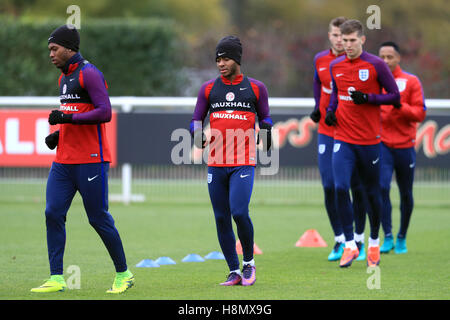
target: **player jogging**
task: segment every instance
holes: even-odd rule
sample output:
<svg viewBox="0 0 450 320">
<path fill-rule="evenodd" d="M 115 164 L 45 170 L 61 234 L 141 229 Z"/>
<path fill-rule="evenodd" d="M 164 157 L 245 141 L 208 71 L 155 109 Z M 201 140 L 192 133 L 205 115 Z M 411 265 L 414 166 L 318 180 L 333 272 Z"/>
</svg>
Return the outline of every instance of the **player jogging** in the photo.
<svg viewBox="0 0 450 320">
<path fill-rule="evenodd" d="M 346 54 L 332 61 L 330 65 L 330 72 L 332 77 L 333 89 L 325 120 L 326 124 L 335 126 L 335 138 L 333 150 L 332 163 L 335 181 L 336 202 L 337 208 L 342 220 L 346 243 L 344 251 L 340 261 L 340 267 L 347 267 L 351 265 L 353 260 L 358 257 L 359 251 L 354 239 L 352 210 L 349 192 L 352 171 L 357 170 L 367 193 L 369 206 L 368 210 L 370 229 L 367 257 L 367 263 L 369 267 L 378 265 L 380 261 L 379 232 L 381 213 L 381 197 L 379 181 L 380 171 L 380 155 L 381 125 L 380 104 L 398 104 L 400 96 L 394 79 L 386 64 L 378 57 L 363 51 L 362 47 L 365 41 L 362 24 L 357 20 L 348 20 L 340 26 Z M 386 94 L 381 93 L 382 88 L 386 89 Z"/>
<path fill-rule="evenodd" d="M 314 65 L 315 69 L 314 78 L 314 89 L 315 107 L 310 116 L 312 120 L 318 124 L 318 164 L 324 192 L 325 207 L 335 236 L 335 244 L 331 252 L 328 256 L 328 261 L 335 261 L 340 259 L 343 253 L 345 241 L 342 227 L 341 218 L 336 210 L 333 172 L 332 165 L 332 154 L 334 139 L 334 127 L 326 125 L 324 121 L 327 107 L 328 107 L 332 90 L 331 77 L 329 66 L 330 62 L 345 53 L 342 41 L 342 37 L 339 26 L 347 20 L 345 17 L 337 17 L 330 21 L 328 35 L 331 48 L 317 53 L 314 59 Z M 353 174 L 351 182 L 352 200 L 355 222 L 355 239 L 360 252 L 357 260 L 365 260 L 366 258 L 364 247 L 364 233 L 366 208 L 364 191 L 357 174 Z"/>
<path fill-rule="evenodd" d="M 101 72 L 93 65 L 84 59 L 78 51 L 80 39 L 77 29 L 70 25 L 64 25 L 53 31 L 48 40 L 51 62 L 62 71 L 59 81 L 61 105 L 59 109 L 51 112 L 48 120 L 51 126 L 59 124 L 59 130 L 49 135 L 45 140 L 50 149 L 57 147 L 56 157 L 50 169 L 46 191 L 46 207 L 45 211 L 46 221 L 48 254 L 51 278 L 41 286 L 30 290 L 34 292 L 50 292 L 63 291 L 67 288 L 63 275 L 63 259 L 66 237 L 65 229 L 66 215 L 76 191 L 80 193 L 90 224 L 100 236 L 107 249 L 116 269 L 116 276 L 111 289 L 106 293 L 122 293 L 135 284 L 133 274 L 128 270 L 122 242 L 111 215 L 108 211 L 108 170 L 111 157 L 106 135 L 105 124 L 111 120 L 111 108 L 106 83 Z"/>
<path fill-rule="evenodd" d="M 419 79 L 414 75 L 402 70 L 399 64 L 401 58 L 398 45 L 393 42 L 384 42 L 379 49 L 379 57 L 384 60 L 393 74 L 399 90 L 401 98 L 399 105 L 381 105 L 382 122 L 381 149 L 381 188 L 383 204 L 382 225 L 384 232 L 384 242 L 380 249 L 380 253 L 387 253 L 393 249 L 396 254 L 407 253 L 406 236 L 414 205 L 413 196 L 413 185 L 416 160 L 415 143 L 417 123 L 424 120 L 426 113 L 423 90 Z M 395 244 L 393 239 L 391 218 L 392 208 L 390 197 L 390 186 L 394 170 L 400 196 L 400 226 Z"/>
<path fill-rule="evenodd" d="M 254 231 L 252 222 L 249 215 L 249 204 L 253 186 L 256 161 L 255 123 L 258 116 L 260 132 L 266 132 L 262 140 L 265 151 L 270 148 L 271 141 L 270 132 L 272 125 L 272 120 L 269 113 L 268 94 L 266 87 L 262 82 L 243 75 L 240 68 L 242 52 L 242 46 L 238 37 L 228 36 L 220 40 L 216 48 L 216 64 L 221 76 L 206 82 L 201 86 L 190 126 L 190 130 L 198 147 L 204 147 L 206 143 L 206 138 L 202 131 L 203 123 L 209 111 L 211 135 L 208 158 L 208 189 L 214 213 L 218 239 L 230 271 L 225 282 L 220 285 L 229 286 L 241 284 L 245 286 L 254 284 L 256 277 L 256 269 L 253 255 L 254 239 Z M 240 264 L 236 250 L 236 241 L 232 226 L 232 219 L 236 222 L 238 236 L 243 249 L 243 267 L 241 272 L 239 268 Z"/>
</svg>

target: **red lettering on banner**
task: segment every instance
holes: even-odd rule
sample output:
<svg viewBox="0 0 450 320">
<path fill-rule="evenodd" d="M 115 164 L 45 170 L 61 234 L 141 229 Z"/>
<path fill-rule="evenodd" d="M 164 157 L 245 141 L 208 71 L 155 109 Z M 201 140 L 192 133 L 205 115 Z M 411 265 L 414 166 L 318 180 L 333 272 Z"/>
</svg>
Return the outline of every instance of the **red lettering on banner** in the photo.
<svg viewBox="0 0 450 320">
<path fill-rule="evenodd" d="M 428 120 L 420 126 L 418 128 L 416 138 L 416 143 L 415 148 L 417 152 L 423 145 L 423 151 L 427 158 L 434 158 L 438 155 L 444 155 L 450 151 L 450 125 L 448 124 L 446 125 L 438 131 L 438 126 L 436 122 L 432 120 Z"/>
<path fill-rule="evenodd" d="M 2 109 L 0 112 L 0 166 L 23 167 L 50 167 L 56 155 L 56 150 L 50 150 L 45 143 L 45 137 L 52 132 L 58 130 L 59 126 L 50 126 L 48 123 L 49 110 L 18 110 Z M 106 130 L 110 147 L 112 159 L 111 167 L 116 166 L 117 152 L 117 113 L 113 111 L 111 122 L 106 124 Z"/>
<path fill-rule="evenodd" d="M 450 150 L 450 124 L 448 124 L 442 128 L 436 136 L 435 143 L 435 148 L 437 153 L 441 155 L 443 155 L 449 152 Z"/>
<path fill-rule="evenodd" d="M 424 123 L 418 128 L 416 136 L 416 143 L 415 148 L 417 152 L 423 144 L 423 152 L 428 158 L 432 158 L 436 157 L 436 152 L 434 146 L 434 140 L 435 134 L 437 130 L 437 124 L 434 120 L 429 120 Z"/>
<path fill-rule="evenodd" d="M 274 140 L 275 147 L 282 148 L 286 143 L 287 140 L 293 147 L 300 148 L 304 147 L 308 145 L 312 139 L 313 133 L 317 126 L 308 116 L 303 116 L 300 120 L 293 118 L 287 120 L 283 122 L 277 122 L 274 126 L 278 133 L 278 138 Z"/>
</svg>

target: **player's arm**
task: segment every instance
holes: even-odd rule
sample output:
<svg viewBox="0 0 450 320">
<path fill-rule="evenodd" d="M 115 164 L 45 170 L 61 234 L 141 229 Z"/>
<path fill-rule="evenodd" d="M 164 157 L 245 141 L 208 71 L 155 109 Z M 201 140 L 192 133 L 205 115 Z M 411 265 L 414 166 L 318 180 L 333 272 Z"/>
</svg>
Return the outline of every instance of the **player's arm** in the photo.
<svg viewBox="0 0 450 320">
<path fill-rule="evenodd" d="M 89 64 L 80 71 L 80 85 L 88 92 L 95 109 L 84 113 L 73 114 L 73 123 L 78 124 L 95 124 L 107 122 L 111 121 L 112 111 L 109 96 L 107 90 L 107 85 L 102 74 L 95 66 Z"/>
<path fill-rule="evenodd" d="M 409 101 L 401 101 L 401 106 L 400 111 L 404 117 L 411 121 L 416 122 L 422 122 L 425 118 L 426 112 L 426 108 L 425 104 L 424 99 L 423 89 L 419 79 L 414 77 L 408 80 L 410 87 L 411 93 Z"/>
<path fill-rule="evenodd" d="M 329 68 L 330 70 L 332 86 L 332 90 L 330 98 L 329 106 L 327 108 L 327 113 L 325 118 L 325 122 L 328 126 L 332 126 L 336 125 L 337 121 L 335 114 L 338 104 L 338 89 L 332 72 L 333 68 L 333 63 L 331 63 Z"/>
<path fill-rule="evenodd" d="M 310 117 L 316 123 L 320 121 L 321 113 L 320 115 L 320 110 L 319 105 L 320 107 L 321 89 L 321 85 L 322 85 L 319 77 L 318 74 L 316 66 L 316 58 L 314 61 L 314 72 L 313 89 L 313 93 L 315 102 L 315 106 L 313 111 L 311 112 Z"/>
<path fill-rule="evenodd" d="M 250 79 L 253 91 L 257 99 L 256 110 L 258 118 L 258 122 L 260 130 L 258 136 L 258 140 L 263 141 L 263 150 L 268 151 L 270 148 L 272 143 L 271 132 L 273 122 L 270 115 L 268 99 L 268 91 L 265 85 L 261 82 L 254 79 Z"/>
<path fill-rule="evenodd" d="M 393 76 L 386 63 L 385 64 L 382 60 L 374 64 L 376 70 L 378 75 L 378 80 L 381 86 L 385 89 L 387 93 L 385 94 L 368 93 L 367 102 L 371 104 L 380 105 L 398 105 L 400 101 L 400 94 L 397 85 Z"/>
<path fill-rule="evenodd" d="M 195 145 L 200 148 L 205 147 L 206 141 L 206 137 L 203 132 L 203 123 L 205 119 L 209 109 L 209 103 L 208 101 L 209 91 L 211 88 L 211 80 L 203 84 L 200 89 L 198 93 L 196 104 L 190 124 L 190 132 L 194 140 Z"/>
</svg>

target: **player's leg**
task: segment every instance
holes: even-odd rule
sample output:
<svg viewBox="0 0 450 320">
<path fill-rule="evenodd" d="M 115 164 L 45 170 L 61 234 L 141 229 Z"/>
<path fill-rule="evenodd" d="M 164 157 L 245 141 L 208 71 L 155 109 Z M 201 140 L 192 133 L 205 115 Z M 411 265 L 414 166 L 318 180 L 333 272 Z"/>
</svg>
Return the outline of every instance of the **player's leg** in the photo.
<svg viewBox="0 0 450 320">
<path fill-rule="evenodd" d="M 331 252 L 328 257 L 328 261 L 335 261 L 340 259 L 342 255 L 345 240 L 341 220 L 336 209 L 336 201 L 332 163 L 332 159 L 334 139 L 326 135 L 318 134 L 318 165 L 324 193 L 325 208 L 335 237 L 335 244 Z"/>
<path fill-rule="evenodd" d="M 117 229 L 115 226 L 114 219 L 108 211 L 108 179 L 109 163 L 93 163 L 91 164 L 82 164 L 78 166 L 77 183 L 78 189 L 81 195 L 88 218 L 90 224 L 95 230 L 102 240 L 113 262 L 116 272 L 116 278 L 111 289 L 107 293 L 122 293 L 134 285 L 134 277 L 127 267 L 126 259 L 121 238 Z"/>
<path fill-rule="evenodd" d="M 407 253 L 406 240 L 406 236 L 412 213 L 414 204 L 413 195 L 413 186 L 416 155 L 414 148 L 408 148 L 406 149 L 395 149 L 395 165 L 396 179 L 400 195 L 400 228 L 397 236 L 397 240 L 395 246 L 395 253 Z"/>
<path fill-rule="evenodd" d="M 340 267 L 347 267 L 351 265 L 353 260 L 357 258 L 358 252 L 354 239 L 353 226 L 353 211 L 349 194 L 351 177 L 354 170 L 355 162 L 354 146 L 352 145 L 335 139 L 334 143 L 332 161 L 333 173 L 335 181 L 336 203 L 336 207 L 341 219 L 344 234 L 346 242 L 343 254 L 340 261 Z"/>
<path fill-rule="evenodd" d="M 229 169 L 225 167 L 210 167 L 208 169 L 208 189 L 211 202 L 213 208 L 216 225 L 218 240 L 228 266 L 230 271 L 227 280 L 221 284 L 226 286 L 239 284 L 241 281 L 241 275 L 238 256 L 236 250 L 236 241 L 232 226 L 232 219 L 229 204 Z"/>
<path fill-rule="evenodd" d="M 366 219 L 366 214 L 368 207 L 368 201 L 365 189 L 357 172 L 357 170 L 355 170 L 352 175 L 351 184 L 352 205 L 353 211 L 355 224 L 355 228 L 354 239 L 358 248 L 359 252 L 358 258 L 355 260 L 360 261 L 366 261 L 366 256 L 364 242 L 364 234 Z"/>
<path fill-rule="evenodd" d="M 255 270 L 255 266 L 253 254 L 254 240 L 254 230 L 252 222 L 249 215 L 249 205 L 253 187 L 255 168 L 254 166 L 241 166 L 239 167 L 234 167 L 229 179 L 229 201 L 231 214 L 236 224 L 238 236 L 242 245 L 243 257 L 242 285 L 251 285 L 256 281 Z"/>
<path fill-rule="evenodd" d="M 381 204 L 380 181 L 380 158 L 381 154 L 380 149 L 380 144 L 364 146 L 358 146 L 358 157 L 357 168 L 367 193 L 368 201 L 370 208 L 368 211 L 370 228 L 370 233 L 367 256 L 368 266 L 374 266 L 378 265 L 380 261 L 379 240 L 379 232 L 381 220 Z"/>
<path fill-rule="evenodd" d="M 66 287 L 63 276 L 63 260 L 66 238 L 65 225 L 67 212 L 69 208 L 76 191 L 74 180 L 73 169 L 74 165 L 65 165 L 57 163 L 53 163 L 49 173 L 46 189 L 46 207 L 45 211 L 47 235 L 48 256 L 50 265 L 50 272 L 51 276 L 49 280 L 40 287 L 31 289 L 32 292 L 47 292 L 64 291 Z"/>
<path fill-rule="evenodd" d="M 391 251 L 394 247 L 394 241 L 392 231 L 392 207 L 390 197 L 390 191 L 392 178 L 394 167 L 394 162 L 392 152 L 390 148 L 383 143 L 381 143 L 381 156 L 380 160 L 381 162 L 380 183 L 382 199 L 382 214 L 381 218 L 382 226 L 384 233 L 384 240 L 383 244 L 380 248 L 380 253 L 387 253 Z"/>
</svg>

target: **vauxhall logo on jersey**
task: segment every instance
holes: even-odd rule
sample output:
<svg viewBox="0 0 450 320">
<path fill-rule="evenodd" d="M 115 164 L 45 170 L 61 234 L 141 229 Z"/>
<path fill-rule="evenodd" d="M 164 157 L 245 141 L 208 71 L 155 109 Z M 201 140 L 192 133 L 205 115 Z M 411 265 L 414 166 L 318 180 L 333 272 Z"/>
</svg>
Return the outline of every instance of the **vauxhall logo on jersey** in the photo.
<svg viewBox="0 0 450 320">
<path fill-rule="evenodd" d="M 61 100 L 75 99 L 79 99 L 81 98 L 77 95 L 79 94 L 66 94 L 67 90 L 67 84 L 64 84 L 62 89 L 62 93 L 64 94 L 60 95 L 60 97 Z"/>
<path fill-rule="evenodd" d="M 211 108 L 238 108 L 251 108 L 250 102 L 246 102 L 234 101 L 236 95 L 232 92 L 228 92 L 225 96 L 226 102 L 219 102 L 211 104 Z"/>
<path fill-rule="evenodd" d="M 213 118 L 220 119 L 226 119 L 243 120 L 248 120 L 245 114 L 234 114 L 232 110 L 227 110 L 226 113 L 220 112 L 218 112 L 212 113 Z"/>
<path fill-rule="evenodd" d="M 60 100 L 68 100 L 77 99 L 81 99 L 79 95 L 78 94 L 63 94 L 61 95 L 60 96 Z M 64 89 L 63 88 L 63 93 L 64 93 Z"/>
</svg>

